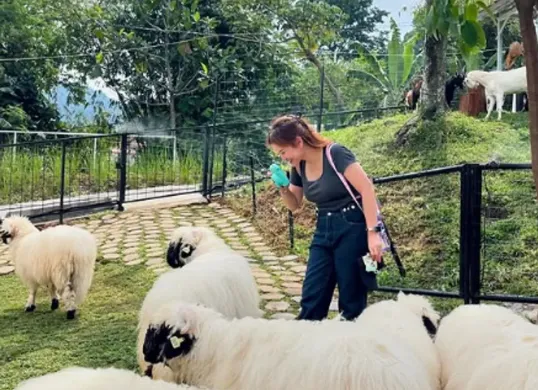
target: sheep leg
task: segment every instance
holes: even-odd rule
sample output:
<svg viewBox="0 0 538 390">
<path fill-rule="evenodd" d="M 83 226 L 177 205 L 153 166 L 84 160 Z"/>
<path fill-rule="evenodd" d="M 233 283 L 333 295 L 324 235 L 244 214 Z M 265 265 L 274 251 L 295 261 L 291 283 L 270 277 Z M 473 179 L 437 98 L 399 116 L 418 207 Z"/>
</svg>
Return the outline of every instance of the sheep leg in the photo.
<svg viewBox="0 0 538 390">
<path fill-rule="evenodd" d="M 53 311 L 59 308 L 59 297 L 55 287 L 54 286 L 50 286 L 49 288 L 49 292 L 51 297 L 51 310 Z"/>
<path fill-rule="evenodd" d="M 498 120 L 501 120 L 503 106 L 504 100 L 504 94 L 498 94 L 496 97 L 497 110 L 498 116 Z"/>
<path fill-rule="evenodd" d="M 73 290 L 71 282 L 68 282 L 66 286 L 63 291 L 62 298 L 65 303 L 67 312 L 67 319 L 74 319 L 76 311 L 75 294 L 74 290 Z"/>
<path fill-rule="evenodd" d="M 36 295 L 38 288 L 37 286 L 31 286 L 30 289 L 29 296 L 27 302 L 25 306 L 25 311 L 28 312 L 32 312 L 36 309 L 35 302 Z"/>
<path fill-rule="evenodd" d="M 487 114 L 485 118 L 485 120 L 487 120 L 491 114 L 492 110 L 493 110 L 494 100 L 493 96 L 487 96 Z"/>
</svg>

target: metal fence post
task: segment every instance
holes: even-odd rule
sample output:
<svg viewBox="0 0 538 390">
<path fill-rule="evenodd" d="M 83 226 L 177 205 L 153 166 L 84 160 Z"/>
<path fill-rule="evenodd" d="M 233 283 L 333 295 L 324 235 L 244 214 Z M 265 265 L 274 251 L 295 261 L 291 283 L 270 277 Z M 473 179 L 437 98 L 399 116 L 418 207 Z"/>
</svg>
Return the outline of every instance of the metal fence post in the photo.
<svg viewBox="0 0 538 390">
<path fill-rule="evenodd" d="M 209 177 L 208 194 L 209 200 L 212 196 L 213 184 L 213 179 L 214 157 L 215 149 L 216 127 L 217 116 L 218 104 L 219 82 L 219 77 L 217 73 L 215 80 L 215 86 L 213 100 L 213 108 L 212 125 L 210 150 Z"/>
<path fill-rule="evenodd" d="M 317 125 L 317 132 L 321 132 L 323 117 L 324 94 L 324 92 L 325 70 L 324 65 L 322 65 L 320 72 L 320 102 L 318 118 Z"/>
<path fill-rule="evenodd" d="M 221 195 L 224 199 L 226 182 L 227 170 L 227 138 L 228 137 L 224 136 L 223 141 L 223 150 L 222 171 L 222 186 Z"/>
<path fill-rule="evenodd" d="M 65 142 L 62 142 L 61 167 L 61 178 L 60 187 L 60 200 L 59 223 L 63 225 L 64 207 L 65 185 L 65 173 L 66 151 L 66 147 L 67 141 L 63 141 Z"/>
<path fill-rule="evenodd" d="M 117 167 L 120 171 L 119 188 L 118 211 L 124 211 L 124 205 L 126 196 L 127 176 L 127 147 L 128 143 L 127 134 L 125 133 L 121 135 L 120 157 L 120 161 Z"/>
<path fill-rule="evenodd" d="M 208 191 L 208 180 L 209 158 L 209 145 L 210 131 L 209 127 L 205 127 L 204 140 L 203 161 L 202 184 L 202 195 L 206 198 Z"/>
<path fill-rule="evenodd" d="M 250 172 L 251 180 L 252 194 L 253 214 L 254 216 L 257 212 L 256 199 L 255 177 L 254 176 L 254 161 L 252 155 L 250 158 L 249 156 L 250 166 Z"/>
<path fill-rule="evenodd" d="M 479 303 L 480 287 L 480 259 L 481 237 L 480 223 L 481 217 L 481 200 L 482 172 L 481 167 L 477 164 L 466 164 L 462 167 L 460 179 L 461 188 L 460 209 L 460 291 L 466 304 L 471 303 Z"/>
</svg>

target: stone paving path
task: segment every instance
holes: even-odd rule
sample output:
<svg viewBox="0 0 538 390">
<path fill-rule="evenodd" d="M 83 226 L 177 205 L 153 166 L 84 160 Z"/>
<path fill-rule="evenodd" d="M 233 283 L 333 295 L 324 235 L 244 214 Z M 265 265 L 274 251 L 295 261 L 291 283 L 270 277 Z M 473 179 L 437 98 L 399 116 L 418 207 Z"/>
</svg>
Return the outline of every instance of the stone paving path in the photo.
<svg viewBox="0 0 538 390">
<path fill-rule="evenodd" d="M 231 210 L 214 203 L 208 205 L 192 205 L 166 209 L 144 209 L 121 212 L 111 212 L 73 221 L 69 224 L 85 228 L 95 235 L 99 244 L 99 262 L 122 262 L 127 266 L 143 264 L 152 272 L 160 274 L 170 269 L 164 261 L 169 237 L 172 231 L 179 226 L 204 226 L 211 227 L 235 250 L 248 258 L 259 288 L 262 299 L 261 307 L 267 318 L 294 318 L 298 312 L 302 283 L 306 266 L 303 260 L 294 255 L 279 257 L 264 242 L 262 237 L 248 220 L 237 215 Z M 13 267 L 10 263 L 6 245 L 0 245 L 0 275 L 13 273 Z M 331 305 L 331 311 L 337 311 L 336 300 Z"/>
</svg>

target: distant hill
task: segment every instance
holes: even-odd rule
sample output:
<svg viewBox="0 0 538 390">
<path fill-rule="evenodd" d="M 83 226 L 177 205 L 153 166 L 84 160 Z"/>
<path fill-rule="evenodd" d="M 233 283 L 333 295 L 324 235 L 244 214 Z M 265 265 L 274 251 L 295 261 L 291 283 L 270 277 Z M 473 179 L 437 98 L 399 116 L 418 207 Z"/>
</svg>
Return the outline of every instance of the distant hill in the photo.
<svg viewBox="0 0 538 390">
<path fill-rule="evenodd" d="M 103 109 L 111 114 L 110 122 L 115 122 L 117 118 L 121 117 L 122 113 L 118 103 L 111 99 L 105 94 L 97 90 L 91 88 L 87 88 L 85 96 L 85 104 L 69 104 L 67 103 L 69 92 L 64 86 L 58 86 L 52 96 L 56 95 L 55 98 L 50 99 L 55 102 L 58 108 L 62 120 L 71 123 L 78 122 L 77 118 L 81 118 L 85 121 L 92 121 L 99 106 L 104 108 Z"/>
</svg>

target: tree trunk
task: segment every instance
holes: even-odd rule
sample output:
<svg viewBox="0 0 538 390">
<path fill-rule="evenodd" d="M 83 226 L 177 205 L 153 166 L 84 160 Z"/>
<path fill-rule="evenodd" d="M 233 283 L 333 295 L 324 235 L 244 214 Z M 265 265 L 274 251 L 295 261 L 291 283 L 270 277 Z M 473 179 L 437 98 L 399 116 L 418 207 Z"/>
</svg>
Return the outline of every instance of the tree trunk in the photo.
<svg viewBox="0 0 538 390">
<path fill-rule="evenodd" d="M 525 50 L 525 60 L 527 83 L 528 92 L 527 90 L 529 113 L 529 125 L 531 149 L 531 153 L 532 169 L 536 191 L 538 196 L 538 99 L 538 44 L 536 30 L 534 23 L 534 7 L 537 3 L 537 0 L 515 0 L 518 11 L 522 39 Z"/>
<path fill-rule="evenodd" d="M 421 87 L 418 111 L 418 115 L 413 117 L 406 123 L 402 127 L 396 134 L 396 145 L 401 146 L 408 142 L 409 137 L 420 123 L 422 119 L 433 119 L 446 111 L 447 107 L 445 95 L 445 88 L 446 58 L 445 53 L 447 45 L 447 37 L 441 36 L 437 39 L 432 36 L 427 36 L 425 42 L 425 61 L 424 80 Z"/>
<path fill-rule="evenodd" d="M 166 64 L 165 62 L 166 74 L 166 88 L 168 93 L 168 97 L 170 121 L 170 128 L 175 131 L 176 128 L 176 111 L 175 104 L 174 83 L 172 71 L 170 62 L 169 43 L 169 37 L 168 32 L 165 32 L 165 56 Z"/>
<path fill-rule="evenodd" d="M 421 88 L 420 97 L 420 105 L 419 109 L 424 119 L 432 119 L 438 115 L 444 113 L 447 107 L 445 96 L 445 79 L 446 67 L 445 54 L 447 43 L 447 38 L 441 35 L 438 40 L 431 36 L 427 36 L 425 43 L 425 60 L 424 81 Z"/>
</svg>

